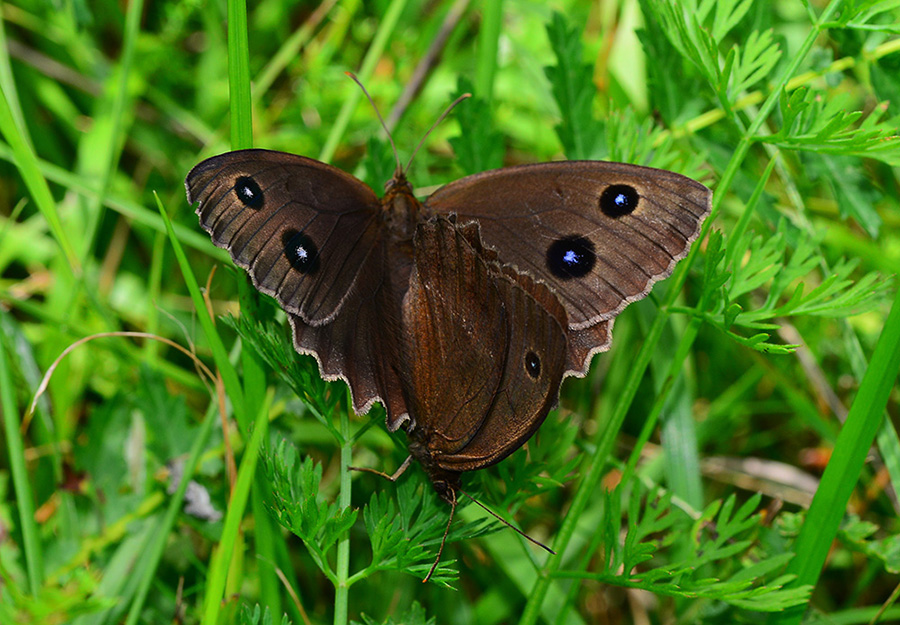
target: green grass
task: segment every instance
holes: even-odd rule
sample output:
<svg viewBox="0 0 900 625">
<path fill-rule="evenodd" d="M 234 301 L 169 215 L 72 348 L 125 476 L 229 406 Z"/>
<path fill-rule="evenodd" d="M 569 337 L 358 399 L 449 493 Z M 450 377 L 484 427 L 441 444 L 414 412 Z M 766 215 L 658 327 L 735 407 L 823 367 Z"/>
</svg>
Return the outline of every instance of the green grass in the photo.
<svg viewBox="0 0 900 625">
<path fill-rule="evenodd" d="M 282 623 L 501 623 L 897 622 L 900 452 L 896 430 L 900 360 L 900 297 L 893 274 L 900 265 L 899 193 L 900 5 L 893 1 L 794 3 L 752 1 L 518 2 L 462 4 L 396 0 L 302 4 L 282 2 L 13 2 L 0 5 L 0 564 L 0 623 Z M 669 168 L 702 180 L 716 192 L 703 236 L 669 279 L 617 318 L 612 351 L 596 357 L 587 379 L 565 382 L 560 404 L 528 445 L 499 465 L 464 476 L 464 489 L 558 553 L 549 557 L 471 505 L 461 505 L 433 583 L 420 582 L 433 561 L 449 512 L 414 466 L 395 484 L 348 469 L 352 465 L 393 472 L 406 456 L 406 437 L 385 432 L 381 407 L 360 418 L 349 413 L 346 386 L 319 380 L 314 361 L 294 355 L 282 314 L 209 242 L 184 199 L 183 176 L 205 156 L 252 145 L 319 157 L 355 173 L 378 189 L 394 166 L 377 118 L 345 71 L 357 73 L 383 112 L 404 159 L 454 96 L 473 92 L 429 138 L 410 175 L 420 190 L 503 164 L 566 158 L 612 159 Z M 198 517 L 185 509 L 188 478 L 207 490 L 219 517 Z M 67 346 L 99 333 L 119 333 L 81 343 L 52 367 Z M 421 82 L 415 65 L 437 51 Z M 176 489 L 169 478 L 176 465 L 185 478 Z M 135 338 L 134 331 L 157 335 L 171 343 Z M 46 372 L 53 375 L 29 412 Z"/>
</svg>

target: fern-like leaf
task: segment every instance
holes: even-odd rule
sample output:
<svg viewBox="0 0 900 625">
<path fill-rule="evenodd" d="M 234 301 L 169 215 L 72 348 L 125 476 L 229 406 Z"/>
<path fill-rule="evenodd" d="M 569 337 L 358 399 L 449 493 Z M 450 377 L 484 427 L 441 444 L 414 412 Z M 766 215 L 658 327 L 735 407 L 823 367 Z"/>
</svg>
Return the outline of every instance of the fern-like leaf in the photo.
<svg viewBox="0 0 900 625">
<path fill-rule="evenodd" d="M 661 595 L 723 602 L 736 607 L 767 612 L 804 604 L 808 599 L 811 588 L 783 589 L 784 585 L 794 578 L 787 576 L 768 577 L 783 568 L 792 555 L 783 553 L 768 557 L 758 552 L 756 536 L 760 529 L 760 516 L 755 513 L 761 498 L 758 494 L 737 508 L 734 495 L 723 501 L 712 502 L 695 520 L 688 519 L 683 511 L 673 506 L 670 494 L 649 494 L 636 482 L 637 492 L 628 494 L 629 509 L 627 530 L 621 537 L 618 499 L 625 497 L 621 486 L 607 495 L 601 530 L 614 542 L 603 545 L 607 555 L 605 570 L 589 573 L 579 571 L 559 572 L 557 576 L 597 580 L 605 583 L 645 589 Z M 678 561 L 664 563 L 670 546 L 678 542 Z M 726 578 L 710 577 L 702 573 L 709 570 L 732 573 Z M 682 539 L 687 520 L 692 528 L 689 542 Z"/>
<path fill-rule="evenodd" d="M 862 111 L 850 111 L 849 96 L 841 94 L 823 98 L 820 93 L 803 87 L 790 94 L 783 93 L 780 102 L 782 125 L 779 131 L 773 135 L 758 135 L 755 140 L 773 144 L 783 149 L 806 150 L 822 154 L 834 154 L 860 156 L 876 159 L 893 166 L 900 165 L 900 136 L 897 129 L 900 124 L 900 117 L 886 117 L 887 105 L 883 103 L 879 104 L 864 118 Z"/>
<path fill-rule="evenodd" d="M 772 29 L 767 31 L 752 31 L 742 45 L 734 45 L 726 58 L 722 72 L 719 80 L 718 91 L 725 94 L 727 100 L 733 107 L 738 99 L 747 90 L 759 82 L 767 78 L 781 57 L 781 52 L 774 40 Z"/>
<path fill-rule="evenodd" d="M 589 159 L 602 157 L 602 147 L 599 140 L 603 135 L 603 125 L 593 116 L 593 102 L 596 95 L 596 88 L 593 82 L 593 68 L 582 60 L 582 45 L 578 29 L 570 26 L 561 13 L 555 13 L 547 30 L 551 46 L 556 57 L 556 65 L 545 68 L 546 75 L 550 81 L 553 94 L 561 113 L 561 121 L 555 128 L 566 155 L 569 159 Z"/>
</svg>

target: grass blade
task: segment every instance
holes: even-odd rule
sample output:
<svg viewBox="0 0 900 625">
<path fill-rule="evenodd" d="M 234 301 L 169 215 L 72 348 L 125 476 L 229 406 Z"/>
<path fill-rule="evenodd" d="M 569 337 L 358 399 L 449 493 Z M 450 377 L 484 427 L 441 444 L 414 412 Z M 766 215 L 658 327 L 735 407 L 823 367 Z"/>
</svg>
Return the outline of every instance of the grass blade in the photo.
<svg viewBox="0 0 900 625">
<path fill-rule="evenodd" d="M 0 331 L 0 405 L 7 450 L 13 481 L 26 561 L 30 592 L 36 595 L 41 587 L 44 577 L 42 548 L 34 518 L 34 504 L 28 478 L 29 473 L 24 453 L 24 443 L 20 433 L 18 417 L 20 413 L 16 404 L 15 391 L 8 354 L 14 354 L 13 346 L 8 344 L 6 335 Z M 0 310 L 0 315 L 7 314 Z"/>
<path fill-rule="evenodd" d="M 900 291 L 898 291 L 867 370 L 843 427 L 839 434 L 831 457 L 795 545 L 796 555 L 786 572 L 798 575 L 792 586 L 816 583 L 848 504 L 852 492 L 856 485 L 867 454 L 884 417 L 884 409 L 900 371 Z M 801 622 L 803 609 L 795 609 L 773 618 L 770 622 L 784 625 Z"/>
<path fill-rule="evenodd" d="M 45 179 L 41 174 L 36 155 L 30 147 L 25 135 L 16 122 L 5 93 L 0 90 L 0 132 L 6 137 L 13 155 L 13 162 L 19 170 L 35 202 L 42 213 L 66 258 L 70 272 L 76 276 L 81 274 L 81 264 L 61 223 L 55 202 Z"/>
<path fill-rule="evenodd" d="M 222 535 L 214 553 L 210 567 L 210 576 L 206 590 L 204 614 L 201 623 L 205 625 L 215 625 L 218 621 L 219 610 L 222 604 L 232 556 L 236 555 L 235 550 L 239 540 L 240 527 L 246 508 L 250 486 L 253 481 L 260 450 L 268 432 L 268 414 L 271 397 L 271 393 L 256 416 L 252 434 L 244 452 L 236 483 L 227 506 L 227 512 Z"/>
</svg>

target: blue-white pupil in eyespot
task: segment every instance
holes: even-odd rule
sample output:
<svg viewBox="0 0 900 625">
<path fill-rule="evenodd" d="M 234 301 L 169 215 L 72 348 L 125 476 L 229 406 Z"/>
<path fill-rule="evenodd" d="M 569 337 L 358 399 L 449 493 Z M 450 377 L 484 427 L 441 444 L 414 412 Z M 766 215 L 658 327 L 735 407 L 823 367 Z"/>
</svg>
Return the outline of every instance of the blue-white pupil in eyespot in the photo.
<svg viewBox="0 0 900 625">
<path fill-rule="evenodd" d="M 546 254 L 547 269 L 556 277 L 565 280 L 583 277 L 590 273 L 596 263 L 596 256 L 594 244 L 584 236 L 576 235 L 568 235 L 555 240 L 548 248 Z"/>
<path fill-rule="evenodd" d="M 601 194 L 599 200 L 599 206 L 604 215 L 611 218 L 616 219 L 632 213 L 637 209 L 640 200 L 640 196 L 637 190 L 632 186 L 625 184 L 615 184 L 607 187 Z"/>
<path fill-rule="evenodd" d="M 247 176 L 239 176 L 235 182 L 234 191 L 237 197 L 242 204 L 252 209 L 258 209 L 262 207 L 263 201 L 263 194 L 261 189 L 254 179 Z"/>
<path fill-rule="evenodd" d="M 318 249 L 312 239 L 307 234 L 290 229 L 282 233 L 282 242 L 284 246 L 284 253 L 293 268 L 304 274 L 315 273 L 319 267 L 319 258 Z"/>
</svg>

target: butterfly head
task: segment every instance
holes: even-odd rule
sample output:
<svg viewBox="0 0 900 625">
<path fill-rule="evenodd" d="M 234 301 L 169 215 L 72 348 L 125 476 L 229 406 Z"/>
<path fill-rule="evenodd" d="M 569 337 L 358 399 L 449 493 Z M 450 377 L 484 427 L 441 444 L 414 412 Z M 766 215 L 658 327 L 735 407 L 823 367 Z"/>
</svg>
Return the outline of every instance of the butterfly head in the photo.
<svg viewBox="0 0 900 625">
<path fill-rule="evenodd" d="M 400 194 L 407 194 L 412 195 L 412 187 L 406 176 L 405 172 L 398 167 L 391 178 L 384 183 L 385 196 Z"/>
<path fill-rule="evenodd" d="M 458 472 L 450 479 L 442 478 L 436 478 L 432 476 L 432 484 L 441 499 L 450 505 L 455 506 L 457 502 L 457 496 L 460 486 Z"/>
<path fill-rule="evenodd" d="M 440 458 L 429 448 L 427 435 L 422 428 L 416 428 L 406 432 L 410 437 L 409 448 L 411 456 L 419 462 L 425 471 L 439 497 L 451 506 L 455 506 L 457 501 L 457 493 L 460 489 L 460 472 L 449 470 L 441 466 Z"/>
</svg>

